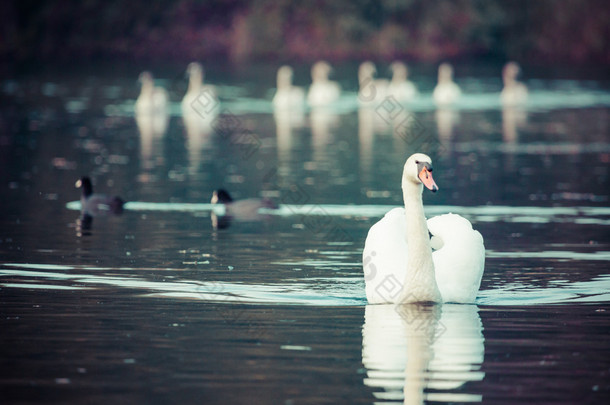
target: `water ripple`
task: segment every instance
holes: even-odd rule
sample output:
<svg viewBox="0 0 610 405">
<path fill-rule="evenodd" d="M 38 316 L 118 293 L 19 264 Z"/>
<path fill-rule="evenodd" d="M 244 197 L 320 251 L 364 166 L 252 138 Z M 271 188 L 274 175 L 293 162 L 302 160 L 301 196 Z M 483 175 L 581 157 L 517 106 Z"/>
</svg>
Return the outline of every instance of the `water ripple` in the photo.
<svg viewBox="0 0 610 405">
<path fill-rule="evenodd" d="M 161 281 L 146 279 L 126 271 L 138 269 L 119 269 L 128 273 L 124 275 L 108 275 L 103 273 L 108 268 L 96 268 L 80 266 L 59 266 L 44 264 L 30 264 L 6 263 L 0 265 L 0 286 L 5 288 L 42 289 L 54 290 L 87 289 L 110 287 L 140 291 L 142 296 L 188 299 L 216 302 L 259 304 L 275 304 L 321 306 L 358 306 L 366 304 L 364 293 L 364 281 L 360 276 L 326 277 L 317 277 L 285 280 L 275 283 L 247 283 L 170 278 L 166 277 Z M 479 291 L 478 305 L 527 305 L 605 302 L 610 301 L 610 275 L 603 275 L 588 281 L 573 282 L 565 280 L 554 281 L 552 286 L 543 288 L 536 286 L 521 284 L 507 284 L 497 288 Z M 101 274 L 86 274 L 85 270 L 93 270 Z M 588 256 L 588 260 L 597 260 Z"/>
<path fill-rule="evenodd" d="M 476 221 L 483 222 L 494 222 L 498 221 L 532 223 L 565 222 L 588 224 L 610 225 L 610 220 L 602 217 L 610 216 L 610 207 L 581 206 L 571 207 L 504 206 L 495 205 L 477 206 L 429 205 L 425 207 L 425 213 L 429 216 L 451 213 L 467 216 Z M 387 205 L 351 205 L 329 204 L 305 204 L 301 205 L 287 204 L 281 204 L 278 209 L 261 209 L 260 214 L 273 215 L 287 217 L 296 215 L 325 216 L 381 217 L 397 206 Z M 221 205 L 216 205 L 205 203 L 163 203 L 135 201 L 126 203 L 124 207 L 126 210 L 139 211 L 208 212 L 222 213 L 224 209 Z M 80 201 L 73 201 L 66 204 L 67 208 L 71 210 L 80 210 Z"/>
</svg>

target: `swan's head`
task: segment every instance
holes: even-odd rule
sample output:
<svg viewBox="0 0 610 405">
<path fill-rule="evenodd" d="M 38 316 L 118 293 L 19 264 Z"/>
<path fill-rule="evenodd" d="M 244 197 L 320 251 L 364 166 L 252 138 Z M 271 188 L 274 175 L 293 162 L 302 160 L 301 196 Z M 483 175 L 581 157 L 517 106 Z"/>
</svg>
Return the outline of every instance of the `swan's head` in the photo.
<svg viewBox="0 0 610 405">
<path fill-rule="evenodd" d="M 392 71 L 393 75 L 392 80 L 395 81 L 402 81 L 407 79 L 408 75 L 408 70 L 407 66 L 403 63 L 399 61 L 394 61 L 390 66 L 390 70 Z"/>
<path fill-rule="evenodd" d="M 441 83 L 447 83 L 452 81 L 453 77 L 453 69 L 451 65 L 447 63 L 444 63 L 439 66 L 438 73 L 438 82 Z"/>
<path fill-rule="evenodd" d="M 187 67 L 186 72 L 187 76 L 192 77 L 203 77 L 203 68 L 201 64 L 197 62 L 191 62 Z"/>
<path fill-rule="evenodd" d="M 503 71 L 503 79 L 505 83 L 510 82 L 514 82 L 520 72 L 520 66 L 515 62 L 509 62 L 504 66 Z"/>
<path fill-rule="evenodd" d="M 323 61 L 317 61 L 313 66 L 311 70 L 312 81 L 324 81 L 328 79 L 328 77 L 332 70 L 332 67 L 327 62 Z"/>
<path fill-rule="evenodd" d="M 143 71 L 139 76 L 138 81 L 144 85 L 145 84 L 153 83 L 153 76 L 150 72 L 146 71 Z"/>
<path fill-rule="evenodd" d="M 360 83 L 367 79 L 372 79 L 376 72 L 376 68 L 374 64 L 373 63 L 369 61 L 365 61 L 360 65 L 358 75 Z"/>
<path fill-rule="evenodd" d="M 431 157 L 421 153 L 416 153 L 408 158 L 405 164 L 403 172 L 403 181 L 409 181 L 416 184 L 422 184 L 427 188 L 433 192 L 438 191 L 438 187 L 435 182 L 432 175 L 433 170 L 432 166 Z"/>
<path fill-rule="evenodd" d="M 277 74 L 277 89 L 284 88 L 290 88 L 292 84 L 293 71 L 290 66 L 284 65 L 279 68 Z"/>
</svg>

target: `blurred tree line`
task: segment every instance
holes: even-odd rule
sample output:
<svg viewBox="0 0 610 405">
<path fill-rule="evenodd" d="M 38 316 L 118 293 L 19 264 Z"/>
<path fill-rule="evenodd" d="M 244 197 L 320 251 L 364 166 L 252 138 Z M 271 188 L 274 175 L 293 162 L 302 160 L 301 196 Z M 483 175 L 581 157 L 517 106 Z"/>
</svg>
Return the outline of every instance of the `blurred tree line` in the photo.
<svg viewBox="0 0 610 405">
<path fill-rule="evenodd" d="M 295 0 L 181 0 L 177 1 L 159 0 L 134 1 L 108 0 L 10 0 L 0 2 L 0 58 L 9 63 L 15 61 L 94 60 L 102 58 L 137 60 L 173 60 L 182 62 L 210 58 L 221 58 L 236 61 L 269 59 L 310 61 L 320 58 L 335 60 L 373 58 L 387 60 L 400 57 L 429 62 L 465 56 L 482 56 L 540 63 L 609 64 L 610 4 L 607 0 L 515 0 L 511 1 L 489 0 Z"/>
</svg>

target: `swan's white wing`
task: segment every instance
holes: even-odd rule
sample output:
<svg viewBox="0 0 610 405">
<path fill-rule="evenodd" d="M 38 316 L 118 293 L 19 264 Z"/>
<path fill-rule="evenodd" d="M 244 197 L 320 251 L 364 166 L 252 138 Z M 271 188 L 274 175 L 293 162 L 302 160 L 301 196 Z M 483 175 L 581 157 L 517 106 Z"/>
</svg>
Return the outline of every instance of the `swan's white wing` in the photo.
<svg viewBox="0 0 610 405">
<path fill-rule="evenodd" d="M 305 101 L 305 93 L 303 89 L 299 87 L 293 86 L 287 89 L 278 89 L 272 101 L 274 108 L 279 109 L 283 109 L 287 110 L 294 109 L 300 109 L 304 107 Z"/>
<path fill-rule="evenodd" d="M 467 219 L 455 214 L 445 214 L 428 220 L 428 228 L 433 237 L 434 243 L 438 249 L 433 254 L 436 280 L 444 302 L 473 303 L 479 288 L 484 268 L 485 250 L 481 234 L 477 231 L 472 229 L 472 225 Z"/>
<path fill-rule="evenodd" d="M 307 100 L 310 106 L 321 106 L 329 104 L 335 102 L 339 98 L 341 93 L 341 89 L 337 82 L 330 81 L 320 83 L 314 83 L 310 86 L 309 91 L 307 96 Z"/>
<path fill-rule="evenodd" d="M 460 88 L 457 84 L 453 83 L 444 83 L 437 85 L 433 92 L 433 98 L 438 105 L 444 105 L 451 104 L 455 102 L 460 98 L 461 94 Z"/>
<path fill-rule="evenodd" d="M 395 208 L 390 211 L 379 221 L 371 227 L 367 236 L 363 253 L 363 266 L 367 299 L 370 304 L 383 303 L 393 303 L 397 299 L 406 275 L 407 260 L 406 221 L 404 208 Z"/>
<path fill-rule="evenodd" d="M 397 101 L 402 102 L 409 101 L 415 98 L 418 94 L 417 89 L 411 81 L 405 81 L 407 82 L 394 83 L 390 83 L 388 90 L 388 94 L 394 97 Z"/>
<path fill-rule="evenodd" d="M 202 85 L 199 89 L 187 91 L 182 100 L 181 105 L 184 114 L 189 114 L 193 113 L 201 116 L 214 117 L 219 113 L 217 107 L 219 103 L 216 87 L 212 85 Z"/>
</svg>

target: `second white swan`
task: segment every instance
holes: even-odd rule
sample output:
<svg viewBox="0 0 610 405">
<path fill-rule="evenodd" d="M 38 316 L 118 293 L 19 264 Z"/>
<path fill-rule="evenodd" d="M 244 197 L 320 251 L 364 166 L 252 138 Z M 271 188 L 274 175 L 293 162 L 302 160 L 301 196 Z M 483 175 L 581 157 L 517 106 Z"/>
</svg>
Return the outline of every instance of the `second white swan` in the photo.
<svg viewBox="0 0 610 405">
<path fill-rule="evenodd" d="M 404 166 L 402 178 L 403 199 L 405 207 L 392 209 L 379 221 L 370 228 L 363 252 L 363 265 L 367 299 L 370 304 L 385 303 L 439 302 L 473 303 L 479 288 L 484 269 L 485 251 L 482 235 L 474 229 L 467 219 L 455 214 L 446 214 L 426 220 L 422 200 L 423 186 L 434 192 L 439 189 L 432 176 L 432 161 L 426 154 L 417 153 L 408 158 Z"/>
</svg>

